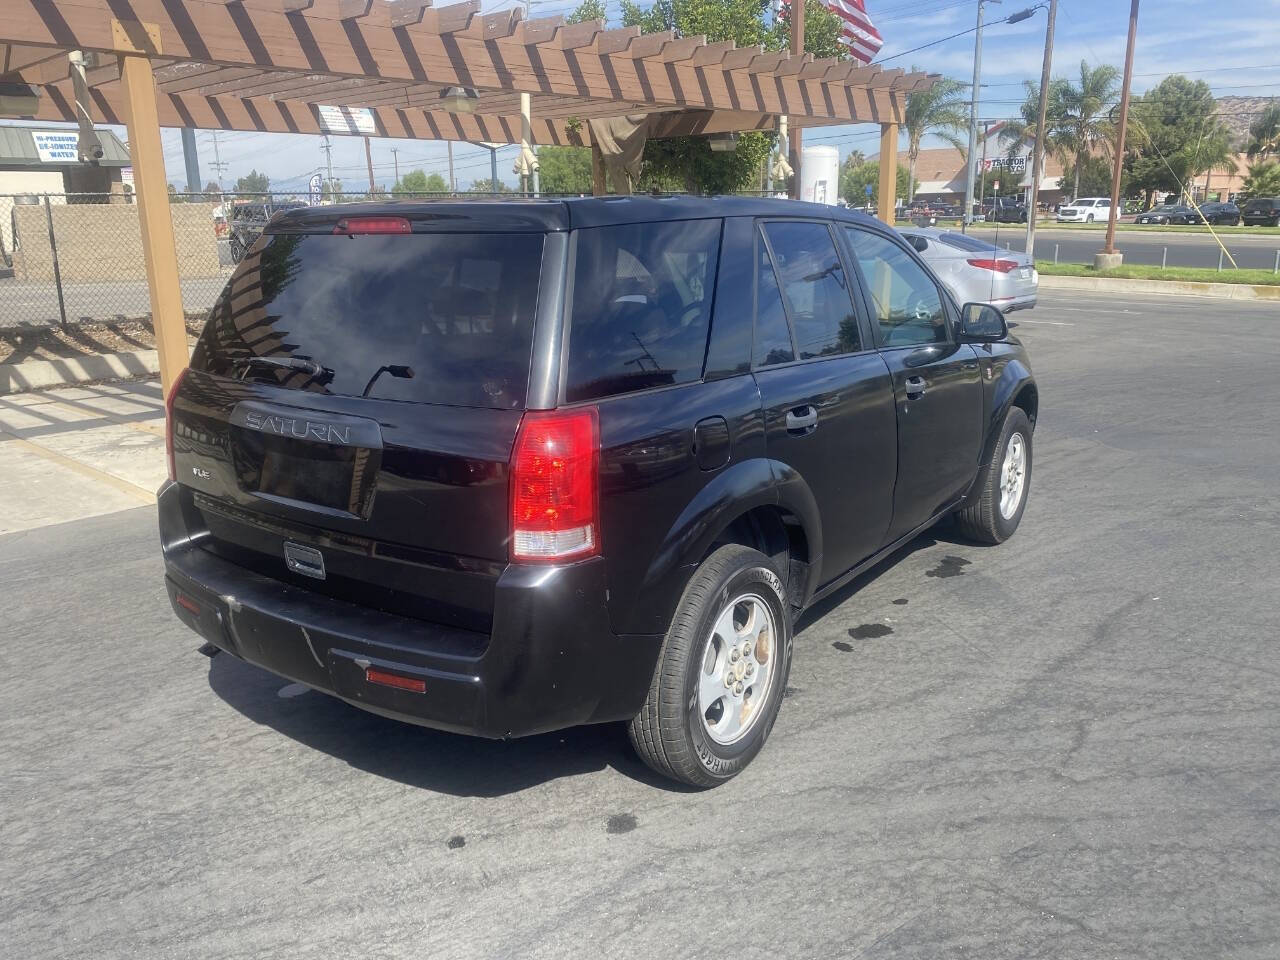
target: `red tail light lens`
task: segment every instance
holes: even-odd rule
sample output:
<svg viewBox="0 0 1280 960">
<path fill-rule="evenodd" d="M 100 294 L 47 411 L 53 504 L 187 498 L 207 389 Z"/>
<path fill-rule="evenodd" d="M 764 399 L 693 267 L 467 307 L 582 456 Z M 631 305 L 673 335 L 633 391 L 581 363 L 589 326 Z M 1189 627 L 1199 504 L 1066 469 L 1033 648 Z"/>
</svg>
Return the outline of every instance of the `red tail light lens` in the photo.
<svg viewBox="0 0 1280 960">
<path fill-rule="evenodd" d="M 515 443 L 511 461 L 511 559 L 523 562 L 555 562 L 580 559 L 600 553 L 598 505 L 599 433 L 597 409 L 585 408 L 575 411 L 525 412 Z"/>
<path fill-rule="evenodd" d="M 407 219 L 399 217 L 354 217 L 340 219 L 333 229 L 333 234 L 347 235 L 368 234 L 410 234 L 412 230 L 411 224 Z"/>
<path fill-rule="evenodd" d="M 1018 267 L 1017 262 L 1011 260 L 995 259 L 980 259 L 970 259 L 967 261 L 969 265 L 982 269 L 991 270 L 1002 273 L 1009 273 Z"/>
<path fill-rule="evenodd" d="M 165 433 L 166 453 L 169 481 L 176 481 L 176 474 L 174 448 L 174 401 L 188 369 L 184 367 L 175 379 L 165 400 Z"/>
</svg>

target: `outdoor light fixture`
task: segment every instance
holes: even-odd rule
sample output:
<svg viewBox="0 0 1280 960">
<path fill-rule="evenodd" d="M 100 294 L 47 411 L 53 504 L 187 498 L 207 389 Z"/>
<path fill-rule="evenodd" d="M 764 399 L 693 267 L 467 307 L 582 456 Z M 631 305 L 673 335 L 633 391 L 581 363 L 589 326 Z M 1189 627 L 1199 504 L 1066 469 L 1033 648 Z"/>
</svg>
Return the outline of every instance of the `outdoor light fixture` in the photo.
<svg viewBox="0 0 1280 960">
<path fill-rule="evenodd" d="M 1005 21 L 1008 24 L 1015 24 L 1031 18 L 1039 7 L 1031 7 L 1015 13 L 1009 16 Z"/>
<path fill-rule="evenodd" d="M 38 111 L 39 90 L 34 86 L 22 82 L 0 81 L 0 114 L 24 116 L 33 115 Z"/>
<path fill-rule="evenodd" d="M 739 135 L 735 132 L 709 135 L 708 142 L 711 150 L 717 152 L 734 152 L 737 148 Z"/>
<path fill-rule="evenodd" d="M 476 91 L 470 88 L 458 86 L 451 86 L 441 91 L 440 96 L 441 105 L 448 112 L 458 114 L 458 113 L 473 114 L 476 109 L 478 98 Z"/>
</svg>

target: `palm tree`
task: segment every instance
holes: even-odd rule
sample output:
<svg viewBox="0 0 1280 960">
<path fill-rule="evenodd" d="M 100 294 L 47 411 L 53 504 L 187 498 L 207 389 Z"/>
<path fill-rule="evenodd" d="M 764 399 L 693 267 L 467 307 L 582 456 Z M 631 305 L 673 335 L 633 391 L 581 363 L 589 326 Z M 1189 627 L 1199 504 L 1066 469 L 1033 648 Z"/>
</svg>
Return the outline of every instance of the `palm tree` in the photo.
<svg viewBox="0 0 1280 960">
<path fill-rule="evenodd" d="M 1024 81 L 1025 98 L 1019 109 L 1020 118 L 1006 122 L 1000 129 L 998 139 L 1001 144 L 1006 146 L 1010 157 L 1016 156 L 1021 147 L 1031 148 L 1040 137 L 1039 124 L 1039 85 L 1031 81 Z M 1059 128 L 1064 116 L 1063 102 L 1068 81 L 1059 79 L 1051 81 L 1046 104 L 1046 129 L 1043 146 L 1045 156 L 1054 155 L 1064 160 L 1070 160 L 1070 153 L 1063 150 L 1062 136 Z"/>
<path fill-rule="evenodd" d="M 924 136 L 935 135 L 962 152 L 966 152 L 969 118 L 964 97 L 964 87 L 958 80 L 941 77 L 928 89 L 908 94 L 903 123 L 908 139 L 909 180 L 908 202 L 914 199 L 916 165 Z"/>
<path fill-rule="evenodd" d="M 1060 101 L 1057 105 L 1060 114 L 1054 125 L 1061 150 L 1074 158 L 1073 198 L 1078 196 L 1080 173 L 1088 156 L 1100 147 L 1106 152 L 1110 152 L 1112 137 L 1112 124 L 1109 117 L 1110 108 L 1115 104 L 1118 93 L 1119 71 L 1112 65 L 1104 64 L 1092 69 L 1083 59 L 1080 64 L 1079 85 L 1071 80 L 1064 82 L 1058 90 Z"/>
<path fill-rule="evenodd" d="M 1264 160 L 1273 154 L 1280 154 L 1280 104 L 1271 104 L 1250 127 L 1250 140 L 1247 147 L 1247 155 L 1250 160 L 1258 159 Z"/>
</svg>

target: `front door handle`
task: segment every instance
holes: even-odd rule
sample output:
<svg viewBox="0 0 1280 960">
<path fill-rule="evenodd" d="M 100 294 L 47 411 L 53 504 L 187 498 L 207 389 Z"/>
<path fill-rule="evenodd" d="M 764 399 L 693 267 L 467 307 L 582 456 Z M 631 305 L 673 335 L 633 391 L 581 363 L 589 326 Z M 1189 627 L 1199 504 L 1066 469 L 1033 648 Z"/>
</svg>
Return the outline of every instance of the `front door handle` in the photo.
<svg viewBox="0 0 1280 960">
<path fill-rule="evenodd" d="M 906 378 L 906 395 L 908 399 L 914 399 L 923 395 L 926 391 L 926 381 L 922 376 L 916 375 Z"/>
<path fill-rule="evenodd" d="M 801 435 L 813 432 L 816 428 L 818 416 L 817 409 L 811 405 L 805 405 L 788 411 L 785 418 L 786 427 L 789 432 Z"/>
</svg>

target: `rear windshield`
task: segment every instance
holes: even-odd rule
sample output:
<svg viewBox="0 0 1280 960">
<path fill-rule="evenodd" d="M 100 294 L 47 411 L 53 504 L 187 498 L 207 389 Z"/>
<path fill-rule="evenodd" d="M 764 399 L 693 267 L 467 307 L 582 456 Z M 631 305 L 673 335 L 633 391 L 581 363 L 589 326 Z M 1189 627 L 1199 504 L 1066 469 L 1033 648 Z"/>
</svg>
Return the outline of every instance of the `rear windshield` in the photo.
<svg viewBox="0 0 1280 960">
<path fill-rule="evenodd" d="M 947 232 L 939 235 L 938 240 L 954 248 L 969 252 L 989 252 L 994 249 L 998 249 L 988 242 L 976 239 L 963 234 Z"/>
<path fill-rule="evenodd" d="M 647 388 L 682 383 L 702 378 L 718 260 L 721 220 L 714 220 L 644 223 L 584 229 L 577 232 L 566 393 L 567 401 L 594 399 Z"/>
<path fill-rule="evenodd" d="M 1258 198 L 1247 201 L 1242 209 L 1248 212 L 1252 212 L 1258 210 L 1271 210 L 1275 201 L 1265 198 Z"/>
<path fill-rule="evenodd" d="M 536 234 L 271 235 L 244 257 L 212 310 L 192 357 L 192 367 L 215 374 L 329 394 L 477 407 L 518 408 L 524 405 L 544 236 Z"/>
</svg>

